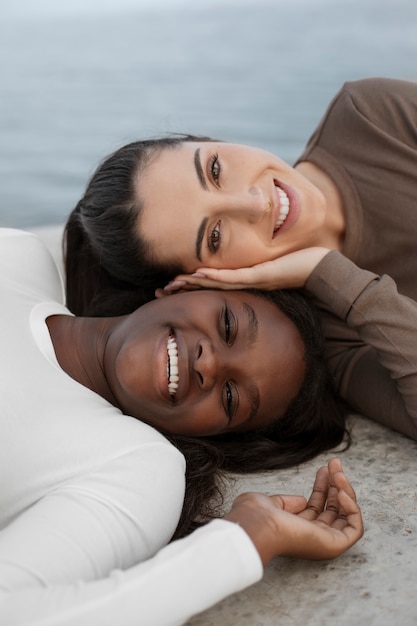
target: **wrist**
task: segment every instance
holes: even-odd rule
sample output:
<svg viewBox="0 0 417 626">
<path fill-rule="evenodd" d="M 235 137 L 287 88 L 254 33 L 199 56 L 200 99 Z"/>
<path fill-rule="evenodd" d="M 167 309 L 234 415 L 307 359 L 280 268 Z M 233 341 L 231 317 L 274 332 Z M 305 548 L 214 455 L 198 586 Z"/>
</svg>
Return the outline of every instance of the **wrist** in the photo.
<svg viewBox="0 0 417 626">
<path fill-rule="evenodd" d="M 264 515 L 264 511 L 259 511 L 254 515 L 250 512 L 237 509 L 232 509 L 223 519 L 238 524 L 246 533 L 252 542 L 259 556 L 264 567 L 274 558 L 280 555 L 284 550 L 284 546 L 281 545 L 281 533 L 279 533 L 274 522 L 269 515 Z"/>
</svg>

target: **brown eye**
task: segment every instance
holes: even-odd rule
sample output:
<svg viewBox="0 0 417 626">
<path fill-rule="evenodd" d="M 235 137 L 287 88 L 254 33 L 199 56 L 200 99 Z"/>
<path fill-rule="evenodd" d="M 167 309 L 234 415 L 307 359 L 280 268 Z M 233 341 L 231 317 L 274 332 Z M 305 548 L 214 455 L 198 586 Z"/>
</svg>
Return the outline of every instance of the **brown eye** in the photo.
<svg viewBox="0 0 417 626">
<path fill-rule="evenodd" d="M 211 231 L 210 230 L 209 237 L 208 246 L 211 253 L 214 254 L 217 252 L 220 247 L 221 241 L 221 220 L 219 220 Z"/>
<path fill-rule="evenodd" d="M 219 185 L 220 174 L 221 172 L 221 167 L 219 159 L 218 154 L 216 154 L 211 157 L 210 166 L 210 171 L 211 177 L 213 181 L 216 185 Z"/>
<path fill-rule="evenodd" d="M 237 322 L 233 312 L 228 306 L 225 306 L 223 314 L 223 323 L 224 327 L 223 338 L 226 344 L 230 346 L 234 343 L 236 337 L 237 331 Z"/>
<path fill-rule="evenodd" d="M 229 343 L 230 337 L 230 320 L 229 313 L 227 308 L 226 306 L 224 315 L 225 335 L 225 339 L 226 343 Z"/>
<path fill-rule="evenodd" d="M 223 392 L 223 404 L 229 423 L 232 420 L 236 411 L 236 402 L 235 393 L 236 393 L 234 384 L 232 381 L 228 381 L 224 387 Z"/>
</svg>

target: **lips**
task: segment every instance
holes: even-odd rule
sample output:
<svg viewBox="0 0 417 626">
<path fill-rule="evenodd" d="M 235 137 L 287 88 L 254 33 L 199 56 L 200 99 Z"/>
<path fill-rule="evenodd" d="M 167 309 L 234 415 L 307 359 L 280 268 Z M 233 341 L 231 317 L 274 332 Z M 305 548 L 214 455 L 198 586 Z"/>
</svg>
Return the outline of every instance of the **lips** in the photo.
<svg viewBox="0 0 417 626">
<path fill-rule="evenodd" d="M 274 183 L 277 193 L 277 204 L 274 213 L 274 217 L 273 238 L 285 222 L 289 214 L 290 210 L 290 200 L 287 194 L 281 186 L 274 179 Z"/>
<path fill-rule="evenodd" d="M 174 402 L 178 389 L 179 378 L 178 357 L 178 347 L 174 331 L 170 331 L 167 341 L 167 363 L 166 367 L 168 391 L 171 398 Z"/>
</svg>

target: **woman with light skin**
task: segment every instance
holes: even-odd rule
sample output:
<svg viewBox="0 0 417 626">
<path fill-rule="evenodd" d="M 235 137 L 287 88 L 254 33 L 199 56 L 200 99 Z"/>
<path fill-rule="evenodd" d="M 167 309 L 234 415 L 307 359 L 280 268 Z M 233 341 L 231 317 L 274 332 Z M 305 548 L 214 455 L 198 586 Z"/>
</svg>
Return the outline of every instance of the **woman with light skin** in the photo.
<svg viewBox="0 0 417 626">
<path fill-rule="evenodd" d="M 209 291 L 180 294 L 147 304 L 126 317 L 75 318 L 64 305 L 63 283 L 54 262 L 36 236 L 11 229 L 0 229 L 1 357 L 0 430 L 0 623 L 7 624 L 81 626 L 180 624 L 221 599 L 261 579 L 264 566 L 277 555 L 316 559 L 336 558 L 362 536 L 363 524 L 354 492 L 337 458 L 318 470 L 310 498 L 250 493 L 239 495 L 226 515 L 217 510 L 213 499 L 221 493 L 220 477 L 229 464 L 245 472 L 273 466 L 273 438 L 267 446 L 270 424 L 274 428 L 289 417 L 294 436 L 302 387 L 320 394 L 322 374 L 312 366 L 316 358 L 319 371 L 323 360 L 304 344 L 304 333 L 315 334 L 311 308 L 294 294 L 277 301 L 254 293 Z M 317 442 L 324 449 L 334 441 L 335 425 L 340 439 L 345 429 L 329 414 L 329 440 Z M 242 455 L 240 437 L 248 427 L 259 433 L 251 438 L 252 455 Z M 295 463 L 295 456 L 289 441 L 287 458 L 278 459 L 283 441 L 276 442 L 277 465 Z M 227 446 L 208 438 L 189 435 L 228 434 Z M 305 329 L 299 322 L 306 317 Z"/>
<path fill-rule="evenodd" d="M 327 357 L 339 394 L 350 407 L 417 440 L 417 349 L 415 329 L 417 325 L 417 250 L 416 173 L 417 157 L 417 84 L 387 79 L 368 79 L 345 85 L 336 96 L 294 168 L 274 155 L 255 148 L 190 137 L 129 144 L 101 164 L 67 223 L 65 236 L 69 307 L 78 312 L 92 310 L 106 315 L 106 295 L 135 291 L 139 300 L 172 292 L 199 287 L 233 289 L 255 287 L 263 289 L 304 288 L 318 303 L 327 342 Z M 122 294 L 118 306 L 124 309 Z"/>
</svg>

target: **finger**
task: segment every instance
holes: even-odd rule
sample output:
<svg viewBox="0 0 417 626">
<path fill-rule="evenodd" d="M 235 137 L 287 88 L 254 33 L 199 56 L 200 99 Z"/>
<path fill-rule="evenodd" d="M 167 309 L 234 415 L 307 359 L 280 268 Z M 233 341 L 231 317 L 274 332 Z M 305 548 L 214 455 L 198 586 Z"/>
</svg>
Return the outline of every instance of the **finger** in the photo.
<svg viewBox="0 0 417 626">
<path fill-rule="evenodd" d="M 236 283 L 247 283 L 250 278 L 250 272 L 251 268 L 224 269 L 206 268 L 199 268 L 195 274 L 196 275 L 200 275 L 204 277 L 218 282 L 235 284 Z"/>
<path fill-rule="evenodd" d="M 280 508 L 284 510 L 294 514 L 298 514 L 306 508 L 307 503 L 306 499 L 302 496 L 294 495 L 281 494 L 277 495 L 270 496 L 274 504 Z"/>
<path fill-rule="evenodd" d="M 182 288 L 184 288 L 187 284 L 186 280 L 175 279 L 169 283 L 163 288 L 165 292 L 173 292 L 177 291 Z"/>
<path fill-rule="evenodd" d="M 155 290 L 155 296 L 157 299 L 162 298 L 173 294 L 174 292 L 165 291 L 163 288 L 159 288 Z"/>
<path fill-rule="evenodd" d="M 255 286 L 266 289 L 270 288 L 270 282 L 273 277 L 272 269 L 268 268 L 268 264 L 264 263 L 256 266 L 236 269 L 219 269 L 209 268 L 199 269 L 197 273 L 202 273 L 208 278 L 224 285 L 226 284 L 241 289 Z"/>
<path fill-rule="evenodd" d="M 176 279 L 167 285 L 164 289 L 169 291 L 180 287 L 189 290 L 201 288 L 211 289 L 234 290 L 245 288 L 246 285 L 238 283 L 230 283 L 222 282 L 208 278 L 190 275 L 185 277 L 181 276 Z"/>
<path fill-rule="evenodd" d="M 338 495 L 340 503 L 340 507 L 345 513 L 345 525 L 342 530 L 346 537 L 353 543 L 359 539 L 363 534 L 364 530 L 363 525 L 363 521 L 360 509 L 356 501 L 347 494 L 344 490 L 340 490 Z M 340 517 L 337 521 L 337 525 L 340 525 Z"/>
<path fill-rule="evenodd" d="M 312 492 L 308 500 L 306 508 L 300 515 L 302 517 L 308 520 L 315 520 L 323 511 L 327 500 L 329 488 L 329 472 L 327 467 L 321 467 L 317 472 Z"/>
<path fill-rule="evenodd" d="M 356 502 L 356 494 L 351 484 L 346 476 L 343 471 L 337 472 L 333 475 L 333 484 L 338 490 L 342 489 Z"/>
<path fill-rule="evenodd" d="M 330 483 L 331 481 L 332 475 L 338 472 L 343 472 L 343 470 L 341 462 L 339 458 L 337 457 L 332 457 L 328 462 L 328 466 L 330 478 Z"/>
<path fill-rule="evenodd" d="M 328 464 L 329 476 L 329 486 L 326 505 L 325 510 L 327 514 L 323 519 L 330 524 L 337 515 L 339 511 L 338 488 L 335 483 L 335 479 L 336 473 L 343 474 L 342 467 L 339 459 L 335 458 L 330 460 Z M 330 512 L 334 515 L 329 515 Z"/>
<path fill-rule="evenodd" d="M 345 476 L 344 472 L 340 459 L 336 458 L 332 458 L 328 463 L 329 473 L 329 477 L 330 485 L 337 486 L 337 481 L 336 476 L 340 475 L 340 477 Z M 352 491 L 352 495 L 354 493 L 347 478 L 345 477 L 344 482 Z"/>
<path fill-rule="evenodd" d="M 343 531 L 345 527 L 349 525 L 348 514 L 361 512 L 356 502 L 356 498 L 349 493 L 348 493 L 342 488 L 337 490 L 335 487 L 331 487 L 328 492 L 336 492 L 329 495 L 329 496 L 325 511 L 317 517 L 317 522 L 323 522 L 326 526 L 330 526 L 335 529 Z M 342 502 L 347 502 L 348 507 L 346 510 Z"/>
<path fill-rule="evenodd" d="M 329 479 L 330 487 L 326 509 L 329 510 L 339 511 L 340 504 L 337 496 L 340 489 L 344 489 L 348 495 L 356 501 L 356 496 L 355 492 L 343 471 L 341 461 L 337 458 L 333 458 L 328 462 L 329 474 Z"/>
<path fill-rule="evenodd" d="M 181 285 L 178 283 L 172 285 L 170 284 L 163 288 L 167 295 L 173 295 L 177 293 L 182 293 L 204 289 L 204 286 L 197 284 L 193 284 L 185 282 L 182 284 L 182 280 Z"/>
</svg>

